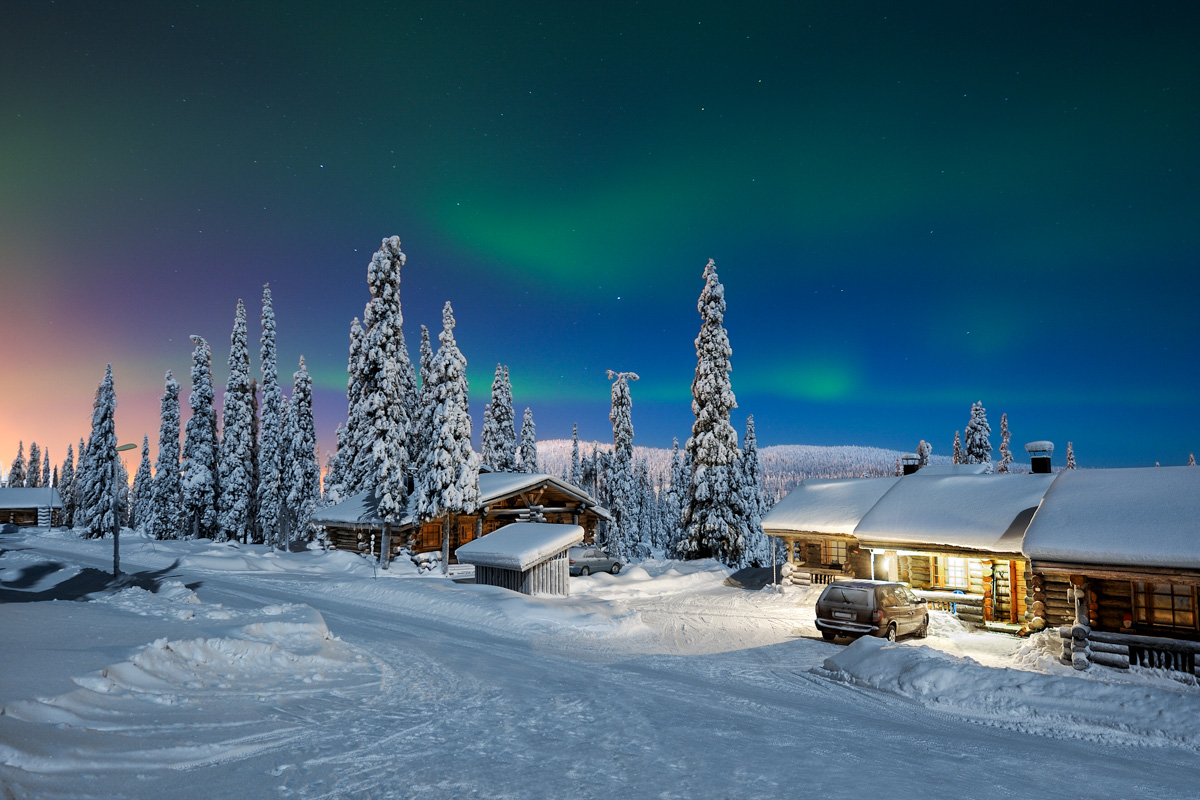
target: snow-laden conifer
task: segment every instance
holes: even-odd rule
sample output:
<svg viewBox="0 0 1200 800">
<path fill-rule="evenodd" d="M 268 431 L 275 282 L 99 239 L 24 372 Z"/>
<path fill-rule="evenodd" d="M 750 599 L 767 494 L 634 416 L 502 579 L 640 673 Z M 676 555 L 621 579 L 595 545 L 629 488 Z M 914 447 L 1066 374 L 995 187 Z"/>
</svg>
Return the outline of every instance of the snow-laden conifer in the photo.
<svg viewBox="0 0 1200 800">
<path fill-rule="evenodd" d="M 25 477 L 24 488 L 39 488 L 41 484 L 42 460 L 41 451 L 36 441 L 32 441 L 29 451 L 29 459 Z"/>
<path fill-rule="evenodd" d="M 83 524 L 90 538 L 97 538 L 113 532 L 119 512 L 114 484 L 118 477 L 114 416 L 116 405 L 111 364 L 109 364 L 104 378 L 97 389 L 94 402 L 91 433 L 88 441 L 81 500 Z"/>
<path fill-rule="evenodd" d="M 6 485 L 10 488 L 19 488 L 24 487 L 26 479 L 26 462 L 24 453 L 23 440 L 19 442 L 18 453 L 11 465 L 7 478 Z"/>
<path fill-rule="evenodd" d="M 254 522 L 250 513 L 254 494 L 253 479 L 254 470 L 253 409 L 249 372 L 250 364 L 248 346 L 246 310 L 240 298 L 237 303 L 228 362 L 228 380 L 224 395 L 223 426 L 219 452 L 218 539 L 249 543 Z"/>
<path fill-rule="evenodd" d="M 756 433 L 753 414 L 747 420 L 740 461 L 742 466 L 741 486 L 744 498 L 743 503 L 746 509 L 747 544 L 742 561 L 743 566 L 765 566 L 772 564 L 770 542 L 763 531 L 762 518 L 769 509 L 762 487 L 762 471 L 758 455 Z"/>
<path fill-rule="evenodd" d="M 447 567 L 449 532 L 455 515 L 475 513 L 479 503 L 478 475 L 480 458 L 471 448 L 472 421 L 469 413 L 466 369 L 467 361 L 457 346 L 453 333 L 455 324 L 451 304 L 446 302 L 443 312 L 443 330 L 439 337 L 440 345 L 431 362 L 429 380 L 429 401 L 435 409 L 431 429 L 431 444 L 417 473 L 417 517 L 420 522 L 443 519 L 443 570 Z"/>
<path fill-rule="evenodd" d="M 629 383 L 640 379 L 636 373 L 607 370 L 608 379 L 612 380 L 610 420 L 613 425 L 613 450 L 608 482 L 609 499 L 613 522 L 609 529 L 606 544 L 610 555 L 623 559 L 642 556 L 638 546 L 639 537 L 637 513 L 636 485 L 633 458 L 634 429 L 632 422 L 632 401 Z"/>
<path fill-rule="evenodd" d="M 432 427 L 435 408 L 430 389 L 429 378 L 434 354 L 428 329 L 425 325 L 421 325 L 418 366 L 420 379 L 417 404 L 414 417 L 410 420 L 409 439 L 409 458 L 411 470 L 415 473 L 424 462 L 432 440 Z"/>
<path fill-rule="evenodd" d="M 161 404 L 160 429 L 158 443 L 158 451 L 153 482 L 151 512 L 148 531 L 151 536 L 157 539 L 178 538 L 182 532 L 182 499 L 180 453 L 180 408 L 179 399 L 180 385 L 167 370 L 165 377 L 165 386 Z"/>
<path fill-rule="evenodd" d="M 685 536 L 680 545 L 681 554 L 688 558 L 713 557 L 732 567 L 740 562 L 746 545 L 747 517 L 739 486 L 741 470 L 738 460 L 737 435 L 730 421 L 730 411 L 738 406 L 729 380 L 731 348 L 723 322 L 726 306 L 723 287 L 718 278 L 714 261 L 709 259 L 704 271 L 705 285 L 697 302 L 702 324 L 696 341 L 697 365 L 692 387 L 694 424 L 685 448 L 691 459 L 691 472 L 683 519 Z"/>
<path fill-rule="evenodd" d="M 893 475 L 897 477 L 903 476 L 903 470 L 900 459 L 899 457 L 896 457 Z"/>
<path fill-rule="evenodd" d="M 85 439 L 81 437 L 78 446 L 74 479 L 72 492 L 73 496 L 71 502 L 74 509 L 72 527 L 83 527 L 86 522 L 83 504 L 83 490 L 86 482 L 85 478 L 87 470 L 87 452 Z"/>
<path fill-rule="evenodd" d="M 312 540 L 311 518 L 318 498 L 320 476 L 316 456 L 316 438 L 312 404 L 312 380 L 306 368 L 305 360 L 301 355 L 299 369 L 294 374 L 294 386 L 290 405 L 295 423 L 291 443 L 291 469 L 288 493 L 286 503 L 289 510 L 288 518 L 294 520 L 289 536 L 290 545 Z"/>
<path fill-rule="evenodd" d="M 272 545 L 277 544 L 284 489 L 281 470 L 282 452 L 284 447 L 282 411 L 282 395 L 278 378 L 276 327 L 272 295 L 268 284 L 263 287 L 261 319 L 260 355 L 262 382 L 262 398 L 260 436 L 258 451 L 257 521 L 254 527 L 256 541 Z"/>
<path fill-rule="evenodd" d="M 1188 466 L 1196 466 L 1196 461 L 1194 453 L 1189 453 Z"/>
<path fill-rule="evenodd" d="M 347 422 L 337 437 L 338 447 L 332 485 L 333 492 L 342 498 L 360 491 L 367 464 L 367 457 L 359 452 L 359 444 L 367 440 L 367 413 L 363 404 L 362 385 L 362 357 L 366 334 L 359 320 L 356 316 L 351 322 L 347 369 Z"/>
<path fill-rule="evenodd" d="M 964 464 L 986 464 L 988 473 L 992 471 L 990 435 L 991 429 L 986 416 L 986 412 L 981 402 L 976 402 L 972 406 L 970 419 L 964 433 Z"/>
<path fill-rule="evenodd" d="M 1073 443 L 1069 441 L 1067 444 L 1065 469 L 1076 469 L 1076 462 L 1073 447 Z"/>
<path fill-rule="evenodd" d="M 43 452 L 42 462 L 41 487 L 50 487 L 55 485 L 51 483 L 51 462 L 49 448 L 46 448 Z"/>
<path fill-rule="evenodd" d="M 671 557 L 675 556 L 675 549 L 681 538 L 682 506 L 686 493 L 687 474 L 684 470 L 678 438 L 673 438 L 669 483 L 664 494 L 662 509 L 663 522 L 666 540 L 664 546 L 667 555 Z"/>
<path fill-rule="evenodd" d="M 148 529 L 151 516 L 152 502 L 152 485 L 153 481 L 149 449 L 148 436 L 144 435 L 140 463 L 134 478 L 129 524 L 132 529 L 144 531 Z"/>
<path fill-rule="evenodd" d="M 217 530 L 217 454 L 218 448 L 212 379 L 211 348 L 202 336 L 192 335 L 191 339 L 195 345 L 191 370 L 192 388 L 189 398 L 191 416 L 186 425 L 182 472 L 182 500 L 185 532 L 190 537 L 213 538 Z"/>
<path fill-rule="evenodd" d="M 75 463 L 73 445 L 68 444 L 68 450 L 59 475 L 58 485 L 61 501 L 63 505 L 62 512 L 63 523 L 67 528 L 72 527 L 74 523 L 75 501 Z"/>
<path fill-rule="evenodd" d="M 537 446 L 536 429 L 531 408 L 527 407 L 524 412 L 521 433 L 521 443 L 519 449 L 519 470 L 524 473 L 540 473 L 540 467 Z"/>
<path fill-rule="evenodd" d="M 508 368 L 497 363 L 491 389 L 491 400 L 485 412 L 481 440 L 483 463 L 494 470 L 501 472 L 510 472 L 517 471 L 518 455 L 517 438 L 515 428 L 515 412 Z M 530 472 L 522 466 L 521 471 Z"/>
<path fill-rule="evenodd" d="M 916 453 L 918 457 L 918 467 L 921 468 L 927 467 L 930 463 L 932 448 L 931 444 L 922 439 L 919 443 L 917 447 Z"/>
<path fill-rule="evenodd" d="M 359 458 L 369 449 L 369 467 L 363 489 L 373 489 L 378 502 L 378 514 L 389 524 L 399 520 L 407 505 L 407 474 L 411 468 L 407 448 L 411 409 L 415 387 L 411 364 L 403 336 L 400 297 L 401 269 L 407 258 L 401 250 L 399 237 L 393 236 L 383 240 L 368 267 L 368 284 L 372 297 L 364 312 L 366 335 L 363 356 L 362 381 L 363 402 L 368 416 L 367 438 L 359 444 Z"/>
<path fill-rule="evenodd" d="M 961 442 L 960 433 L 956 429 L 953 444 L 951 463 L 956 465 L 964 463 L 964 456 Z"/>
<path fill-rule="evenodd" d="M 569 472 L 568 482 L 577 487 L 582 487 L 582 467 L 580 459 L 579 441 L 578 434 L 578 425 L 574 422 L 572 432 L 572 443 L 571 460 Z"/>
<path fill-rule="evenodd" d="M 997 468 L 997 472 L 1002 473 L 1009 473 L 1013 459 L 1010 447 L 1011 434 L 1007 422 L 1007 414 L 1003 412 L 1001 420 L 1001 442 L 999 450 L 1001 455 Z"/>
</svg>

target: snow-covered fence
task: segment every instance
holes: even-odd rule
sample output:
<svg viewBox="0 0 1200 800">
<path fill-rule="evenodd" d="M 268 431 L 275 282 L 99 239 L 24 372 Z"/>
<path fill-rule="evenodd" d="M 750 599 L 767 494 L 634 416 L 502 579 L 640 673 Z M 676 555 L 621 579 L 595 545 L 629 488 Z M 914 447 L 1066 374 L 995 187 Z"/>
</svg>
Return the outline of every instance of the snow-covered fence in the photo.
<svg viewBox="0 0 1200 800">
<path fill-rule="evenodd" d="M 1200 642 L 1094 630 L 1084 624 L 1059 627 L 1059 634 L 1063 641 L 1062 662 L 1068 664 L 1074 663 L 1079 668 L 1077 661 L 1073 656 L 1077 653 L 1086 652 L 1088 662 L 1119 669 L 1127 669 L 1134 666 L 1164 669 L 1195 675 L 1200 673 Z"/>
</svg>

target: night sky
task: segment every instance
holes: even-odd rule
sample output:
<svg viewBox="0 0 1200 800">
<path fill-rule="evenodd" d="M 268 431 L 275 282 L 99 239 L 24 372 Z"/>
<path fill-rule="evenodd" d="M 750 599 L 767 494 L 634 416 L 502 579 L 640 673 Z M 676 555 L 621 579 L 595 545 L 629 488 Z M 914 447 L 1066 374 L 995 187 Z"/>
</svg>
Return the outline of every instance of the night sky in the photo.
<svg viewBox="0 0 1200 800">
<path fill-rule="evenodd" d="M 164 370 L 189 387 L 190 333 L 210 339 L 221 384 L 237 299 L 257 318 L 263 282 L 273 289 L 285 386 L 303 353 L 314 375 L 322 459 L 344 417 L 348 326 L 367 301 L 366 265 L 383 236 L 400 235 L 408 260 L 401 282 L 405 330 L 414 359 L 422 322 L 437 330 L 444 301 L 454 305 L 477 424 L 497 361 L 510 365 L 518 414 L 531 405 L 540 439 L 568 437 L 576 420 L 583 439 L 610 441 L 608 369 L 632 370 L 636 442 L 661 447 L 688 435 L 702 267 L 713 257 L 726 288 L 739 432 L 752 412 L 761 444 L 861 444 L 912 450 L 923 437 L 945 456 L 976 399 L 986 405 L 998 448 L 1000 414 L 1007 411 L 1017 447 L 1032 439 L 1073 441 L 1080 466 L 1179 464 L 1200 447 L 1200 281 L 1196 271 L 1200 242 L 1200 5 L 1192 3 L 594 3 L 374 3 L 115 3 L 10 3 L 0 26 L 0 458 L 6 471 L 20 439 L 49 446 L 55 463 L 88 430 L 95 387 L 113 362 L 122 441 L 156 440 Z"/>
</svg>

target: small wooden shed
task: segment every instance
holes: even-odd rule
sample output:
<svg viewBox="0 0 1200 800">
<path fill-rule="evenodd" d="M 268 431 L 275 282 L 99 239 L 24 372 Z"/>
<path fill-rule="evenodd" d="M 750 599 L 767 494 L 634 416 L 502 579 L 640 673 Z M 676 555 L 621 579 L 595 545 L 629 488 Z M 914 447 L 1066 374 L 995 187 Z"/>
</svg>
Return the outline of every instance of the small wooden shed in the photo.
<svg viewBox="0 0 1200 800">
<path fill-rule="evenodd" d="M 49 527 L 61 524 L 62 508 L 62 500 L 57 488 L 0 488 L 0 524 L 8 523 L 23 526 L 32 526 Z"/>
<path fill-rule="evenodd" d="M 477 584 L 495 586 L 526 594 L 569 595 L 569 547 L 583 541 L 584 529 L 579 525 L 518 522 L 507 525 L 482 538 L 471 541 L 459 547 L 456 552 L 459 563 L 475 565 L 475 580 Z"/>
</svg>

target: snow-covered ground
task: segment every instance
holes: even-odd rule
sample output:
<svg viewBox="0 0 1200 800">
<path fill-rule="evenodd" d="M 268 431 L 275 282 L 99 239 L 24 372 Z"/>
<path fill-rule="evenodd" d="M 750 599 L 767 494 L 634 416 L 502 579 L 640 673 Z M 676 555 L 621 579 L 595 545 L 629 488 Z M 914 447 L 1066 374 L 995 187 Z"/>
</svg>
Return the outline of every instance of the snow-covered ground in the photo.
<svg viewBox="0 0 1200 800">
<path fill-rule="evenodd" d="M 275 554 L 256 547 L 121 537 L 126 587 L 108 585 L 112 540 L 84 541 L 67 532 L 10 529 L 0 536 L 0 786 L 14 798 L 333 797 L 808 797 L 1200 796 L 1200 687 L 1164 673 L 1096 669 L 1082 674 L 1057 663 L 1052 636 L 1026 640 L 973 632 L 939 613 L 927 640 L 830 644 L 821 640 L 813 624 L 814 589 L 746 591 L 724 583 L 729 571 L 711 562 L 645 562 L 613 575 L 573 579 L 570 598 L 534 598 L 419 573 L 403 563 L 382 574 L 360 557 L 344 553 Z"/>
</svg>

